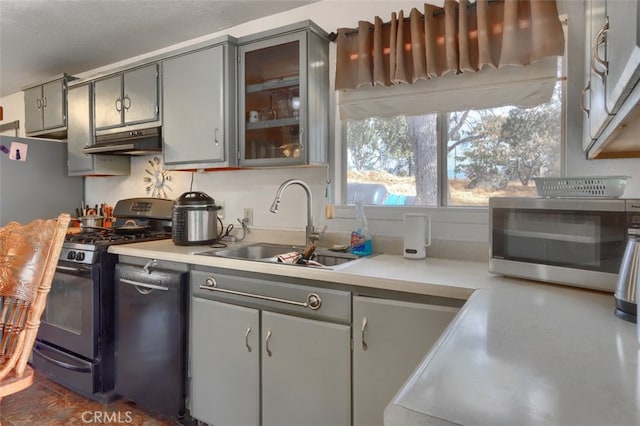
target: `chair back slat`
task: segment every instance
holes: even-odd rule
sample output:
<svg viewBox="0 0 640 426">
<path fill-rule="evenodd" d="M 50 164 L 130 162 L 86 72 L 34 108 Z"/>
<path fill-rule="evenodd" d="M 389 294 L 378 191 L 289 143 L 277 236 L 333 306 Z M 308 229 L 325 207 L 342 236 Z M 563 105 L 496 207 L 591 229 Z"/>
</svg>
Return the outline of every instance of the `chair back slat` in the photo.
<svg viewBox="0 0 640 426">
<path fill-rule="evenodd" d="M 45 307 L 47 295 L 51 286 L 69 222 L 70 218 L 68 214 L 62 214 L 55 220 L 37 220 L 25 225 L 12 222 L 0 229 L 0 300 L 2 304 L 2 310 L 0 314 L 0 392 L 4 378 L 15 378 L 23 374 L 35 340 L 40 322 L 40 318 Z"/>
<path fill-rule="evenodd" d="M 7 296 L 4 301 L 2 313 L 0 316 L 0 329 L 2 338 L 0 342 L 0 363 L 6 361 L 16 349 L 20 332 L 24 329 L 28 310 L 30 303 Z"/>
</svg>

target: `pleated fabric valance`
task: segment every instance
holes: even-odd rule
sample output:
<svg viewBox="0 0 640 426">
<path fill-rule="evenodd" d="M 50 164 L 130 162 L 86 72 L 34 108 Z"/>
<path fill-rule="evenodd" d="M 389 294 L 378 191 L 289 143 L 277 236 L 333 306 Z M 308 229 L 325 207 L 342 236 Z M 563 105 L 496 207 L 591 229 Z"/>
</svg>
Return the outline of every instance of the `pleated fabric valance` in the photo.
<svg viewBox="0 0 640 426">
<path fill-rule="evenodd" d="M 372 87 L 391 88 L 423 81 L 431 81 L 426 89 L 423 83 L 417 90 L 440 90 L 438 80 L 444 76 L 456 76 L 445 84 L 451 84 L 457 80 L 465 87 L 465 76 L 482 72 L 497 76 L 491 85 L 500 85 L 500 70 L 512 66 L 527 67 L 546 58 L 561 56 L 564 52 L 564 32 L 559 18 L 555 0 L 481 0 L 471 3 L 467 0 L 445 0 L 443 8 L 425 3 L 423 13 L 414 8 L 406 20 L 403 12 L 393 13 L 389 22 L 383 22 L 380 17 L 375 17 L 375 23 L 360 21 L 358 28 L 342 28 L 337 31 L 337 40 L 335 89 L 341 91 L 340 103 L 350 100 L 350 92 L 365 89 L 368 93 Z M 419 113 L 428 113 L 429 104 L 437 106 L 439 101 L 432 99 Z M 556 75 L 556 68 L 549 65 L 543 73 Z M 533 79 L 541 80 L 541 73 L 535 73 Z M 542 63 L 554 64 L 547 60 Z"/>
</svg>

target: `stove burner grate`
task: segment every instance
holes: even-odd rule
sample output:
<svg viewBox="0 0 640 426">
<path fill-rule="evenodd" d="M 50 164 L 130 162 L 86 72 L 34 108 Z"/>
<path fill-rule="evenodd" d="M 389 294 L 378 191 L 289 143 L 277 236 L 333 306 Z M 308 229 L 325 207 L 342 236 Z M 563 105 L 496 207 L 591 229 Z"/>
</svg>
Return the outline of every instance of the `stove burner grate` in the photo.
<svg viewBox="0 0 640 426">
<path fill-rule="evenodd" d="M 131 242 L 146 241 L 158 239 L 172 238 L 170 233 L 149 231 L 135 234 L 119 234 L 104 230 L 106 231 L 88 232 L 83 232 L 67 235 L 65 241 L 70 243 L 93 244 L 114 244 Z"/>
</svg>

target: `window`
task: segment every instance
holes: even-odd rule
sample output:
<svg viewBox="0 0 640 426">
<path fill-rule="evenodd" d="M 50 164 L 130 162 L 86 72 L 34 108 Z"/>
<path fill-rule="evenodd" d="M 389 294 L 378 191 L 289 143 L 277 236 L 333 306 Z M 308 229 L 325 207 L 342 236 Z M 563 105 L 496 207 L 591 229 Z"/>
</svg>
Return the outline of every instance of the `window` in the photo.
<svg viewBox="0 0 640 426">
<path fill-rule="evenodd" d="M 389 119 L 375 118 L 346 122 L 346 155 L 347 205 L 360 202 L 364 204 L 404 206 L 486 206 L 491 196 L 524 196 L 537 194 L 532 177 L 555 176 L 560 175 L 562 135 L 562 113 L 563 81 L 558 79 L 551 101 L 529 108 L 509 106 L 479 110 L 456 111 L 418 116 L 401 116 Z"/>
</svg>

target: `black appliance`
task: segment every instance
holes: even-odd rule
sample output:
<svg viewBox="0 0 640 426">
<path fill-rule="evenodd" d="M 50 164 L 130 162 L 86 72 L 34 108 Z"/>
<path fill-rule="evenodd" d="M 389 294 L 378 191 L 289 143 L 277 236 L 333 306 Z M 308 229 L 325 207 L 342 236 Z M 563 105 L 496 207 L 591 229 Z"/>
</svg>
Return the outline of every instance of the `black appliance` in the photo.
<svg viewBox="0 0 640 426">
<path fill-rule="evenodd" d="M 33 365 L 47 377 L 89 398 L 102 402 L 107 402 L 118 397 L 114 391 L 115 363 L 115 297 L 114 274 L 117 256 L 106 252 L 110 245 L 171 238 L 171 216 L 172 200 L 151 198 L 134 198 L 117 201 L 113 213 L 115 220 L 111 229 L 105 228 L 68 235 L 64 243 L 33 351 Z M 120 233 L 118 229 L 127 229 Z"/>
<path fill-rule="evenodd" d="M 116 371 L 115 390 L 122 397 L 149 411 L 187 423 L 191 420 L 186 409 L 187 346 L 188 288 L 187 265 L 176 265 L 170 262 L 140 259 L 131 259 L 122 255 L 120 261 L 116 266 L 115 278 L 116 286 Z M 146 261 L 144 265 L 134 263 Z"/>
</svg>

